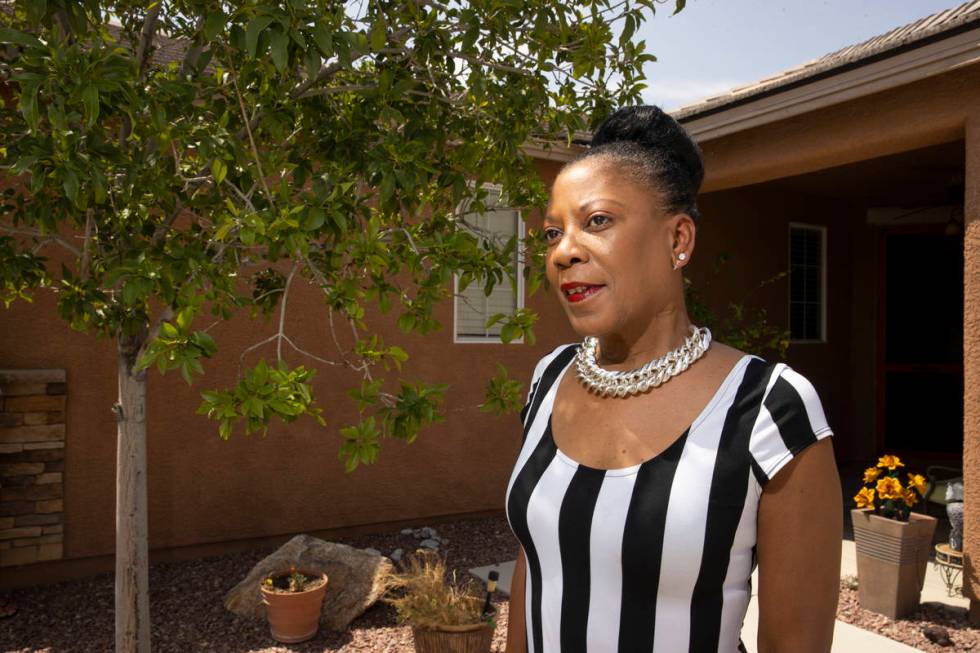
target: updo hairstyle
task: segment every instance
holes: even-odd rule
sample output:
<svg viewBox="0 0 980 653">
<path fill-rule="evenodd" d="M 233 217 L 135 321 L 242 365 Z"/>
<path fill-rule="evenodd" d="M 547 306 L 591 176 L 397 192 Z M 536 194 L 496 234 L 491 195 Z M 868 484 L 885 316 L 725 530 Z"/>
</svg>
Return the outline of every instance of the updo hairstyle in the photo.
<svg viewBox="0 0 980 653">
<path fill-rule="evenodd" d="M 643 106 L 622 107 L 601 123 L 594 133 L 590 149 L 576 157 L 568 165 L 592 157 L 607 157 L 613 159 L 620 167 L 634 176 L 638 182 L 651 186 L 663 195 L 666 210 L 673 213 L 685 212 L 697 223 L 700 217 L 696 204 L 696 198 L 704 176 L 703 159 L 699 148 L 676 120 L 656 106 Z"/>
</svg>

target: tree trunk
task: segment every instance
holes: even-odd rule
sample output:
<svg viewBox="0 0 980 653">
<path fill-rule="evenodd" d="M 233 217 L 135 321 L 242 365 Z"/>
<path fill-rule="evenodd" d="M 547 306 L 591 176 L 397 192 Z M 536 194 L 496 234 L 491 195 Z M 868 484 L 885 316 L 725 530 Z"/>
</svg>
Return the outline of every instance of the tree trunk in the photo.
<svg viewBox="0 0 980 653">
<path fill-rule="evenodd" d="M 136 355 L 147 336 L 145 331 L 134 337 L 118 336 L 118 401 L 114 407 L 117 423 L 115 614 L 115 653 L 150 653 L 150 623 L 149 619 L 146 457 L 146 370 L 134 372 Z"/>
</svg>

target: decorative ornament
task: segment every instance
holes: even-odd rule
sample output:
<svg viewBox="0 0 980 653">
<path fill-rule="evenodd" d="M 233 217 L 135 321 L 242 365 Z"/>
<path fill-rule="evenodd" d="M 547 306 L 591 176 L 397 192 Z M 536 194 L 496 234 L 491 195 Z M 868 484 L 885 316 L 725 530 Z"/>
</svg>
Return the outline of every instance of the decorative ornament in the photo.
<svg viewBox="0 0 980 653">
<path fill-rule="evenodd" d="M 707 351 L 711 342 L 711 333 L 709 328 L 690 326 L 691 333 L 679 347 L 637 369 L 622 371 L 611 371 L 601 368 L 595 359 L 599 341 L 591 335 L 585 338 L 575 357 L 576 368 L 579 379 L 587 388 L 596 392 L 601 396 L 610 396 L 623 397 L 644 392 L 651 388 L 660 386 L 674 376 L 684 371 Z"/>
</svg>

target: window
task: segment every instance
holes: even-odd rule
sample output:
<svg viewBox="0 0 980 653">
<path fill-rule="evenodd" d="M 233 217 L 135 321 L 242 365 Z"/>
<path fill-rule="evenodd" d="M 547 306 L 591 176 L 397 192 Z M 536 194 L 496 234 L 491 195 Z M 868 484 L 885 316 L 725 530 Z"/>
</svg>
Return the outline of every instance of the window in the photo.
<svg viewBox="0 0 980 653">
<path fill-rule="evenodd" d="M 483 284 L 473 281 L 460 293 L 458 287 L 458 277 L 454 279 L 455 307 L 455 342 L 480 342 L 501 343 L 499 336 L 504 323 L 498 322 L 489 328 L 485 326 L 488 319 L 498 313 L 511 314 L 523 307 L 523 278 L 517 249 L 514 255 L 514 272 L 517 278 L 516 292 L 509 279 L 495 285 L 490 295 L 485 295 Z M 523 237 L 520 213 L 513 209 L 506 207 L 500 197 L 500 187 L 491 186 L 485 203 L 488 210 L 482 215 L 471 213 L 464 214 L 466 221 L 501 245 L 515 235 Z"/>
<path fill-rule="evenodd" d="M 799 342 L 824 342 L 826 326 L 826 228 L 812 225 L 791 224 L 789 241 L 790 277 L 790 339 Z"/>
</svg>

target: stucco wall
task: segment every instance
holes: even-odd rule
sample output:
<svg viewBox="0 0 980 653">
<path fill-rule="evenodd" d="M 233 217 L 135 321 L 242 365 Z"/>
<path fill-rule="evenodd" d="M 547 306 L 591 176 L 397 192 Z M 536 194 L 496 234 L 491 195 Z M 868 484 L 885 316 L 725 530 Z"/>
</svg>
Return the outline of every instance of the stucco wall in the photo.
<svg viewBox="0 0 980 653">
<path fill-rule="evenodd" d="M 963 586 L 964 593 L 971 597 L 971 616 L 975 624 L 980 622 L 980 577 L 978 571 L 980 556 L 980 513 L 976 510 L 980 503 L 980 111 L 970 117 L 965 129 L 966 157 L 965 227 L 964 242 L 964 388 L 964 526 L 965 576 Z"/>
<path fill-rule="evenodd" d="M 814 383 L 835 433 L 835 454 L 839 460 L 857 460 L 873 454 L 873 385 L 867 382 L 874 374 L 873 327 L 872 294 L 874 249 L 871 229 L 866 223 L 864 209 L 860 205 L 829 197 L 788 191 L 769 183 L 705 194 L 699 200 L 704 218 L 699 232 L 695 257 L 698 264 L 690 266 L 692 280 L 700 287 L 707 287 L 706 297 L 713 306 L 723 307 L 731 300 L 766 309 L 769 323 L 788 329 L 788 277 L 759 288 L 759 284 L 789 269 L 789 223 L 794 222 L 827 227 L 827 337 L 825 343 L 793 343 L 787 353 L 787 362 Z M 732 256 L 717 277 L 711 272 L 715 259 L 724 251 Z"/>
<path fill-rule="evenodd" d="M 980 65 L 973 65 L 859 99 L 701 143 L 708 162 L 704 188 L 706 192 L 748 185 L 960 139 L 967 114 L 980 104 Z"/>
<path fill-rule="evenodd" d="M 218 437 L 215 423 L 195 414 L 200 390 L 233 386 L 240 352 L 274 332 L 275 321 L 250 321 L 244 316 L 214 326 L 210 331 L 219 345 L 218 355 L 206 364 L 206 375 L 189 388 L 177 374 L 148 373 L 148 495 L 150 548 L 160 549 L 464 513 L 502 510 L 507 479 L 521 439 L 517 416 L 497 417 L 477 410 L 498 361 L 526 384 L 535 361 L 558 344 L 575 340 L 556 301 L 542 290 L 526 302 L 541 315 L 537 345 L 453 344 L 453 302 L 444 302 L 435 312 L 444 329 L 424 337 L 407 337 L 394 326 L 396 316 L 367 315 L 388 343 L 402 345 L 412 356 L 400 377 L 449 383 L 447 420 L 428 429 L 412 444 L 385 440 L 378 462 L 347 475 L 337 457 L 340 425 L 356 422 L 356 408 L 345 392 L 360 381 L 321 365 L 314 386 L 328 424 L 325 428 L 304 417 L 287 426 L 274 421 L 266 437 L 237 430 L 228 442 Z M 17 302 L 8 310 L 0 310 L 0 360 L 5 368 L 64 368 L 70 393 L 66 409 L 67 449 L 65 471 L 65 560 L 109 555 L 114 547 L 115 422 L 110 408 L 116 399 L 114 343 L 70 330 L 57 315 L 52 293 L 40 291 L 32 304 Z M 329 352 L 331 347 L 325 308 L 315 289 L 299 281 L 292 286 L 286 330 L 298 344 L 313 351 Z M 555 175 L 557 164 L 543 161 L 539 169 L 546 180 Z M 274 347 L 252 353 L 246 360 L 253 363 L 259 354 L 274 360 Z M 317 367 L 317 363 L 289 354 L 290 363 Z"/>
</svg>

